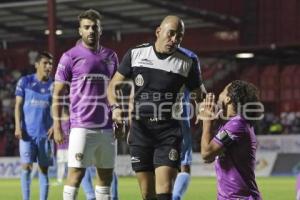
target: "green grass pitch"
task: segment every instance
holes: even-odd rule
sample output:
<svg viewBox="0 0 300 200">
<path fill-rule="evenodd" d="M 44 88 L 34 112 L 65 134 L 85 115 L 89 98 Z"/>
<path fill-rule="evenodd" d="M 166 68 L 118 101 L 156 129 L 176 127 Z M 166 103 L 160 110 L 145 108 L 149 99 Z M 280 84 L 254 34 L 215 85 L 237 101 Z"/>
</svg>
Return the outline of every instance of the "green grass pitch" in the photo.
<svg viewBox="0 0 300 200">
<path fill-rule="evenodd" d="M 269 178 L 258 178 L 257 181 L 263 196 L 264 200 L 295 200 L 295 177 L 271 177 Z M 189 188 L 183 200 L 216 200 L 216 183 L 215 178 L 198 178 L 193 177 Z M 139 188 L 136 179 L 133 177 L 119 177 L 119 190 L 120 200 L 140 200 Z M 16 179 L 0 179 L 0 200 L 20 200 L 21 196 L 20 181 Z M 50 186 L 49 200 L 62 200 L 62 192 L 63 186 Z M 40 199 L 38 197 L 38 180 L 34 179 L 32 183 L 31 195 L 31 199 L 34 200 Z M 80 190 L 78 200 L 85 200 L 82 190 Z M 51 180 L 52 183 L 55 180 Z"/>
</svg>

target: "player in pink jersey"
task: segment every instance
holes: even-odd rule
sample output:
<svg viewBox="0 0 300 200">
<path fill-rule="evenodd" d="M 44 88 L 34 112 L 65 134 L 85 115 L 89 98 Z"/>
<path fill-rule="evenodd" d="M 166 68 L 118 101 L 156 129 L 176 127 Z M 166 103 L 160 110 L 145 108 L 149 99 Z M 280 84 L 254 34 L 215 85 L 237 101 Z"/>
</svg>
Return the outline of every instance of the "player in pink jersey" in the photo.
<svg viewBox="0 0 300 200">
<path fill-rule="evenodd" d="M 206 162 L 211 162 L 215 160 L 215 168 L 217 177 L 218 189 L 217 200 L 234 200 L 238 199 L 249 200 L 260 200 L 262 199 L 256 183 L 254 170 L 255 166 L 255 156 L 257 143 L 253 125 L 254 121 L 261 119 L 262 104 L 259 103 L 258 96 L 258 92 L 254 85 L 244 81 L 236 80 L 227 85 L 219 96 L 217 107 L 215 103 L 215 94 L 209 93 L 204 101 L 200 106 L 200 118 L 203 119 L 203 129 L 201 143 L 201 155 Z M 225 120 L 223 124 L 215 135 L 212 127 L 214 120 L 218 115 Z M 220 107 L 223 111 L 223 113 L 220 112 Z"/>
<path fill-rule="evenodd" d="M 117 56 L 115 52 L 99 44 L 100 37 L 102 32 L 100 14 L 94 10 L 88 10 L 83 12 L 79 16 L 79 33 L 81 37 L 81 41 L 72 48 L 63 54 L 58 65 L 55 77 L 55 82 L 53 102 L 54 128 L 54 138 L 57 144 L 61 144 L 63 141 L 62 127 L 60 122 L 61 116 L 61 105 L 60 100 L 64 90 L 65 86 L 70 85 L 70 124 L 71 129 L 69 141 L 68 162 L 68 171 L 67 182 L 64 187 L 63 200 L 72 200 L 76 199 L 78 189 L 86 168 L 93 164 L 97 167 L 97 175 L 95 191 L 96 199 L 110 199 L 110 188 L 115 158 L 115 143 L 112 128 L 111 112 L 107 103 L 106 92 L 108 83 L 115 72 L 118 64 Z"/>
</svg>

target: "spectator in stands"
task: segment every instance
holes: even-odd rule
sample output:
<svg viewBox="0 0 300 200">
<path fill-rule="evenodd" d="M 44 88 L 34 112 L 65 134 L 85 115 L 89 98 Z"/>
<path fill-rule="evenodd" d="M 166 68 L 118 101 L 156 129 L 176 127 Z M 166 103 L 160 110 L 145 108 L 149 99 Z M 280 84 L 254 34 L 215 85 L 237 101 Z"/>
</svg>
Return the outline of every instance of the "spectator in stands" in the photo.
<svg viewBox="0 0 300 200">
<path fill-rule="evenodd" d="M 278 117 L 275 117 L 275 118 L 271 124 L 269 128 L 269 134 L 273 135 L 280 134 L 283 132 L 283 126 L 280 121 Z"/>
<path fill-rule="evenodd" d="M 10 133 L 6 134 L 7 139 L 6 141 L 5 152 L 5 156 L 15 156 L 16 144 L 14 139 L 14 135 L 12 131 Z M 13 123 L 12 121 L 11 123 Z"/>
<path fill-rule="evenodd" d="M 298 112 L 295 114 L 295 118 L 292 123 L 291 128 L 291 133 L 296 134 L 300 134 L 300 112 Z"/>
<path fill-rule="evenodd" d="M 267 121 L 265 114 L 263 118 L 263 119 L 256 124 L 255 127 L 255 128 L 257 135 L 268 134 L 269 128 L 269 127 L 271 123 Z"/>
</svg>

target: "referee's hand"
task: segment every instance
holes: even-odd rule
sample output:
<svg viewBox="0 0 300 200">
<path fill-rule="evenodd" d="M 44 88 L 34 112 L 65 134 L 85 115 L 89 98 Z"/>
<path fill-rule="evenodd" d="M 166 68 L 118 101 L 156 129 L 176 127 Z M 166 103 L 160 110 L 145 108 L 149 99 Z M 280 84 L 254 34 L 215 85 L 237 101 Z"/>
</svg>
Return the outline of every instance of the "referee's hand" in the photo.
<svg viewBox="0 0 300 200">
<path fill-rule="evenodd" d="M 122 112 L 121 108 L 114 108 L 116 109 L 112 110 L 112 119 L 115 123 L 120 124 L 122 124 Z"/>
<path fill-rule="evenodd" d="M 129 130 L 129 128 L 128 123 L 124 120 L 123 119 L 121 123 L 118 123 L 114 122 L 113 125 L 113 131 L 115 139 L 120 139 L 125 138 Z"/>
</svg>

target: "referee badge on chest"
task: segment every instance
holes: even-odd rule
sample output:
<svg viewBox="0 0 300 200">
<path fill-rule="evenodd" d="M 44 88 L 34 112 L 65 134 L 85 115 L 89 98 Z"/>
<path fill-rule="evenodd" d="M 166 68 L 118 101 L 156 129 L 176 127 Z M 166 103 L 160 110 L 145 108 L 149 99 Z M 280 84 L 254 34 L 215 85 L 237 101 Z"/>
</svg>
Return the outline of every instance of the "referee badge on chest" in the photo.
<svg viewBox="0 0 300 200">
<path fill-rule="evenodd" d="M 83 154 L 81 153 L 77 153 L 76 152 L 75 157 L 77 161 L 82 161 L 83 159 Z"/>
<path fill-rule="evenodd" d="M 177 161 L 179 156 L 178 155 L 178 151 L 175 149 L 171 149 L 169 153 L 169 159 L 172 161 Z"/>
<path fill-rule="evenodd" d="M 142 75 L 140 74 L 138 74 L 135 79 L 135 84 L 138 86 L 143 86 L 144 84 L 144 80 Z"/>
</svg>

